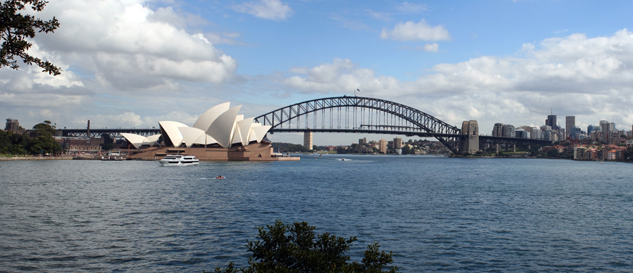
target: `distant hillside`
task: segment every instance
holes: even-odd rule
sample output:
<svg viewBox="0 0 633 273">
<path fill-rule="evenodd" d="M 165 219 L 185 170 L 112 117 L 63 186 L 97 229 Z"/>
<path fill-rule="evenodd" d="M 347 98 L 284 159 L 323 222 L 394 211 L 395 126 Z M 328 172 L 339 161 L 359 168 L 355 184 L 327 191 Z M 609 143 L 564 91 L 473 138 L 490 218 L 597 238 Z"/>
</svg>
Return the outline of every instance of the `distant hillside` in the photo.
<svg viewBox="0 0 633 273">
<path fill-rule="evenodd" d="M 271 146 L 273 147 L 275 152 L 285 153 L 290 152 L 290 153 L 295 152 L 310 152 L 306 148 L 301 145 L 289 143 L 283 143 L 273 142 Z"/>
</svg>

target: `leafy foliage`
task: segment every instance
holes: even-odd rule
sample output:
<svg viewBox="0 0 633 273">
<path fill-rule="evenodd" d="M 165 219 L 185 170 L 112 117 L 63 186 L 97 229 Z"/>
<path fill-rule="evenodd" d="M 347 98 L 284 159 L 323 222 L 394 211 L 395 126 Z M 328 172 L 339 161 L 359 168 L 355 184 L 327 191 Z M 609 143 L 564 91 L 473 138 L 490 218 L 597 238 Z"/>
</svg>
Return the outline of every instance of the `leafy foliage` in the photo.
<svg viewBox="0 0 633 273">
<path fill-rule="evenodd" d="M 35 131 L 35 137 L 31 138 L 28 134 L 15 134 L 10 131 L 6 132 L 4 131 L 0 131 L 0 154 L 23 154 L 58 153 L 62 151 L 61 145 L 54 140 L 53 136 L 55 132 L 55 128 L 52 126 L 50 121 L 45 121 L 32 127 Z"/>
<path fill-rule="evenodd" d="M 35 37 L 36 31 L 45 33 L 52 32 L 59 27 L 59 21 L 54 17 L 47 21 L 42 20 L 31 15 L 19 13 L 29 5 L 36 12 L 41 12 L 49 1 L 43 0 L 5 0 L 0 6 L 0 37 L 3 42 L 0 51 L 0 67 L 8 66 L 15 70 L 19 68 L 16 57 L 21 58 L 23 62 L 29 65 L 35 64 L 42 68 L 44 72 L 54 75 L 59 75 L 62 70 L 48 61 L 44 61 L 27 53 L 28 50 L 33 44 L 29 41 Z"/>
<path fill-rule="evenodd" d="M 55 128 L 52 126 L 50 121 L 47 120 L 42 123 L 36 124 L 33 128 L 35 131 L 35 137 L 31 143 L 29 151 L 33 154 L 37 154 L 42 152 L 51 153 L 57 153 L 62 151 L 61 145 L 54 140 L 53 136 L 55 132 Z"/>
<path fill-rule="evenodd" d="M 376 243 L 369 245 L 361 262 L 349 262 L 350 257 L 344 253 L 349 251 L 351 244 L 356 241 L 356 237 L 351 237 L 347 239 L 326 233 L 318 235 L 314 233 L 315 227 L 303 222 L 286 225 L 279 220 L 273 225 L 267 225 L 268 232 L 262 227 L 258 227 L 259 233 L 257 242 L 248 241 L 248 247 L 252 255 L 249 259 L 249 266 L 244 268 L 235 268 L 234 263 L 230 262 L 227 268 L 216 268 L 215 273 L 234 273 L 238 272 L 251 273 L 271 273 L 275 272 L 282 273 L 317 272 L 347 273 L 356 272 L 374 273 L 385 272 L 397 273 L 397 266 L 387 271 L 382 271 L 383 267 L 392 262 L 392 254 L 379 250 L 380 245 Z"/>
<path fill-rule="evenodd" d="M 308 152 L 310 151 L 303 146 L 303 145 L 288 143 L 279 143 L 275 142 L 270 145 L 274 148 L 273 149 L 281 153 L 285 153 L 290 152 L 290 153 L 299 152 Z"/>
</svg>

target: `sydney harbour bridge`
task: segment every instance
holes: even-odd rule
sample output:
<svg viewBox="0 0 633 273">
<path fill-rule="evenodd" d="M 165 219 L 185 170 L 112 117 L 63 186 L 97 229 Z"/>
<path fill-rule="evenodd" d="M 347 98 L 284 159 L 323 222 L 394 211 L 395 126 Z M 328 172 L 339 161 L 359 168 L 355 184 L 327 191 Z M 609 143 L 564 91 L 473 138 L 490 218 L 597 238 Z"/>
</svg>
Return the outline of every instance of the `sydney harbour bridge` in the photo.
<svg viewBox="0 0 633 273">
<path fill-rule="evenodd" d="M 255 121 L 263 125 L 272 126 L 268 133 L 303 132 L 308 135 L 315 132 L 322 133 L 349 133 L 372 134 L 387 134 L 436 138 L 454 153 L 462 153 L 470 150 L 497 144 L 508 145 L 549 145 L 549 141 L 544 140 L 502 137 L 480 136 L 476 122 L 470 121 L 465 121 L 461 128 L 449 124 L 429 114 L 406 105 L 386 100 L 366 97 L 348 96 L 315 99 L 301 102 L 286 106 L 255 117 Z M 106 134 L 113 138 L 118 137 L 120 133 L 132 133 L 147 136 L 160 133 L 158 128 L 146 129 L 59 129 L 62 136 L 100 136 Z"/>
</svg>

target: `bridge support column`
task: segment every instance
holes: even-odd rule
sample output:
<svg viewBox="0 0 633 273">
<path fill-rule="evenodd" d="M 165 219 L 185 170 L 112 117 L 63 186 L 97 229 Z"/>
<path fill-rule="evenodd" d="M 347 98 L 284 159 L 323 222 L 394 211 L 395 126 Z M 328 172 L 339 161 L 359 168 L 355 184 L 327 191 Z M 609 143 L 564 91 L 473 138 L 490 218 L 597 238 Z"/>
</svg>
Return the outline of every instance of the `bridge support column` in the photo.
<svg viewBox="0 0 633 273">
<path fill-rule="evenodd" d="M 513 144 L 513 152 L 517 153 L 516 152 L 516 144 Z"/>
<path fill-rule="evenodd" d="M 304 147 L 308 150 L 310 151 L 313 150 L 313 132 L 311 131 L 308 131 L 304 132 Z"/>
<path fill-rule="evenodd" d="M 460 153 L 468 153 L 473 154 L 479 151 L 479 141 L 478 128 L 478 124 L 476 120 L 471 120 L 469 121 L 464 121 L 462 124 L 462 135 L 460 142 Z"/>
<path fill-rule="evenodd" d="M 499 153 L 500 146 L 497 142 L 496 147 L 496 154 L 500 154 Z"/>
</svg>

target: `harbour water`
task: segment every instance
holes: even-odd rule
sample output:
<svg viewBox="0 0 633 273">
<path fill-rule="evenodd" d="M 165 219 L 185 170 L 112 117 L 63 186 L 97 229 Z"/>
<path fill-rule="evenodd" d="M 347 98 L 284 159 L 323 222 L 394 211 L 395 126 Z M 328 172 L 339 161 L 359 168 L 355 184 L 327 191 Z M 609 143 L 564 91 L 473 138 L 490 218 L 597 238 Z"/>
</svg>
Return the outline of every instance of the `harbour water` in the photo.
<svg viewBox="0 0 633 273">
<path fill-rule="evenodd" d="M 394 264 L 403 272 L 444 271 L 553 272 L 631 272 L 633 266 L 633 164 L 538 159 L 456 159 L 428 156 L 344 156 L 352 161 L 339 161 L 340 156 L 328 155 L 319 158 L 305 156 L 299 162 L 201 162 L 200 166 L 179 168 L 159 167 L 158 162 L 136 161 L 111 162 L 91 161 L 0 161 L 0 272 L 30 271 L 49 272 L 103 271 L 110 272 L 199 272 L 226 265 L 230 260 L 245 266 L 248 255 L 246 241 L 256 239 L 256 226 L 271 225 L 277 219 L 287 223 L 305 221 L 317 227 L 317 233 L 328 232 L 344 237 L 357 236 L 358 240 L 351 251 L 352 260 L 360 261 L 363 249 L 372 242 L 380 242 L 382 250 L 394 252 Z M 224 180 L 212 179 L 219 175 L 226 176 Z"/>
</svg>

